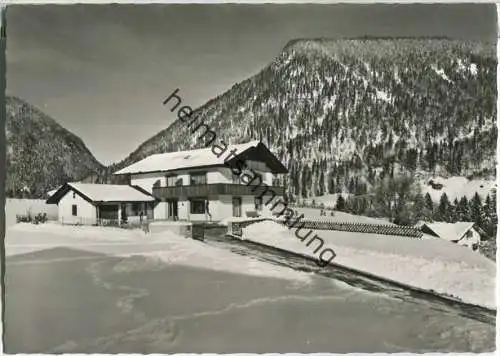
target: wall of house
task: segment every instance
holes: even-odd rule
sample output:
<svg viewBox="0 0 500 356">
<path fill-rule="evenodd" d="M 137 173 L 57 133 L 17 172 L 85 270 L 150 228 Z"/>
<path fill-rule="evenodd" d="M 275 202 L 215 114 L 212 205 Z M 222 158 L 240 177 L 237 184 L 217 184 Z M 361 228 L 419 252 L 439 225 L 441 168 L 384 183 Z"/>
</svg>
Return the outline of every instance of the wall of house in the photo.
<svg viewBox="0 0 500 356">
<path fill-rule="evenodd" d="M 174 173 L 178 178 L 182 179 L 183 185 L 190 185 L 190 173 L 192 172 L 207 171 L 207 184 L 223 183 L 232 184 L 233 182 L 233 176 L 231 171 L 229 168 L 221 167 L 214 167 L 201 170 L 191 169 L 178 171 Z M 149 192 L 152 192 L 153 184 L 158 180 L 160 180 L 162 186 L 166 186 L 166 172 L 159 172 L 157 173 L 144 173 L 131 175 L 131 184 L 139 186 Z M 268 172 L 261 172 L 256 170 L 256 172 L 262 174 L 264 184 L 268 185 L 272 185 L 272 180 L 273 174 Z"/>
<path fill-rule="evenodd" d="M 188 200 L 179 200 L 178 205 L 178 215 L 180 220 L 189 220 L 190 210 L 190 205 Z"/>
<path fill-rule="evenodd" d="M 232 216 L 233 212 L 232 203 L 232 196 L 209 197 L 209 208 L 212 216 L 212 220 L 218 221 Z M 160 180 L 161 186 L 166 186 L 166 172 L 160 172 L 156 173 L 144 173 L 131 175 L 131 184 L 139 186 L 149 192 L 152 192 L 154 183 Z M 202 170 L 207 172 L 207 184 L 214 184 L 218 183 L 233 184 L 233 175 L 231 169 L 224 167 L 214 167 Z M 190 214 L 190 202 L 185 199 L 180 199 L 178 203 L 178 216 L 180 220 L 203 221 L 208 217 L 204 214 Z M 168 214 L 168 203 L 164 202 L 159 202 L 154 209 L 154 218 L 160 220 L 166 219 Z M 272 185 L 273 174 L 265 171 L 267 167 L 258 164 L 253 164 L 253 169 L 262 175 L 264 185 Z M 254 196 L 242 196 L 242 217 L 246 216 L 246 211 L 255 211 L 255 201 Z M 190 173 L 198 172 L 201 170 L 192 169 L 174 172 L 178 178 L 182 179 L 183 185 L 190 185 Z M 262 211 L 258 212 L 260 215 L 271 216 L 270 208 L 272 204 L 266 206 L 265 203 L 269 198 L 264 197 L 262 207 Z"/>
<path fill-rule="evenodd" d="M 166 182 L 165 173 L 157 172 L 159 173 L 144 173 L 131 175 L 131 185 L 136 185 L 151 193 L 152 193 L 152 189 L 155 182 L 160 178 L 161 186 L 165 186 Z"/>
<path fill-rule="evenodd" d="M 167 218 L 167 210 L 168 206 L 166 202 L 158 202 L 154 207 L 153 214 L 154 212 L 154 219 L 157 220 L 163 220 Z"/>
<path fill-rule="evenodd" d="M 58 207 L 58 219 L 60 223 L 67 224 L 78 224 L 91 225 L 97 223 L 96 216 L 96 207 L 92 204 L 87 201 L 77 194 L 73 198 L 73 191 L 70 190 L 63 196 L 59 202 Z M 72 216 L 72 206 L 77 204 L 77 216 Z"/>
</svg>

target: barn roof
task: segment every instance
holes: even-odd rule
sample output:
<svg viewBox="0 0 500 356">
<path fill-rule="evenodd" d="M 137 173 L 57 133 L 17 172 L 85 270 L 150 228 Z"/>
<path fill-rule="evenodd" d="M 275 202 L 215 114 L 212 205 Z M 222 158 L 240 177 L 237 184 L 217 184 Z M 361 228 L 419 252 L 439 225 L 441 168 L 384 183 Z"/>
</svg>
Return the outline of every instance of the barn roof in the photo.
<svg viewBox="0 0 500 356">
<path fill-rule="evenodd" d="M 212 147 L 194 150 L 156 154 L 147 157 L 137 162 L 114 173 L 115 175 L 124 174 L 130 174 L 173 171 L 185 169 L 219 166 L 225 166 L 224 159 L 229 156 L 230 152 L 237 149 L 232 159 L 227 162 L 229 164 L 239 159 L 243 161 L 250 160 L 260 160 L 265 162 L 272 172 L 277 173 L 287 173 L 288 171 L 272 152 L 260 141 L 251 141 L 247 143 L 234 145 L 228 145 L 226 152 L 219 157 L 212 151 Z"/>
<path fill-rule="evenodd" d="M 154 201 L 155 199 L 152 195 L 140 188 L 135 186 L 125 185 L 93 184 L 87 183 L 66 183 L 48 198 L 46 202 L 48 204 L 57 204 L 61 198 L 65 196 L 67 192 L 74 191 L 91 203 L 112 202 L 135 202 Z"/>
<path fill-rule="evenodd" d="M 457 241 L 461 239 L 465 234 L 469 230 L 475 226 L 474 222 L 458 222 L 454 223 L 440 222 L 435 222 L 431 223 L 422 223 L 420 228 L 425 230 L 425 226 L 438 237 L 450 241 Z"/>
</svg>

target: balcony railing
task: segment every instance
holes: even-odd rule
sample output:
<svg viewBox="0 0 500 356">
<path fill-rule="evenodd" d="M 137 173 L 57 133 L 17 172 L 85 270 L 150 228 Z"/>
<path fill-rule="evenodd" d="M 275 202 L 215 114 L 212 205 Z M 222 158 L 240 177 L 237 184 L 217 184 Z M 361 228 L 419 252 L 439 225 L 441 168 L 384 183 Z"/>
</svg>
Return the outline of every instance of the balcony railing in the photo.
<svg viewBox="0 0 500 356">
<path fill-rule="evenodd" d="M 215 183 L 217 184 L 195 185 L 191 185 L 167 187 L 153 187 L 153 195 L 161 199 L 179 198 L 181 197 L 186 198 L 207 196 L 220 195 L 230 195 L 235 196 L 248 195 L 259 196 L 264 193 L 267 195 L 276 194 L 276 196 L 284 196 L 284 187 L 278 186 L 258 186 L 252 185 L 248 186 L 243 184 L 237 184 Z"/>
</svg>

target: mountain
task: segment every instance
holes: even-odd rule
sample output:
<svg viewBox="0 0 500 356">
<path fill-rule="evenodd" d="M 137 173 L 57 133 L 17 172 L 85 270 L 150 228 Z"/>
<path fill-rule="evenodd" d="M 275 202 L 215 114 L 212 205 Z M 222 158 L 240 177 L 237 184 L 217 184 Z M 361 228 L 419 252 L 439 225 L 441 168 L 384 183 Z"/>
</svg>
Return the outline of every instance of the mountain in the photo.
<svg viewBox="0 0 500 356">
<path fill-rule="evenodd" d="M 74 181 L 83 179 L 92 173 L 99 173 L 105 169 L 95 158 L 80 138 L 65 129 L 54 120 L 35 107 L 16 97 L 6 97 L 6 114 L 7 171 L 6 192 L 8 197 L 23 197 L 39 198 L 44 197 L 45 193 L 68 181 Z"/>
<path fill-rule="evenodd" d="M 454 176 L 491 178 L 495 175 L 496 139 L 496 49 L 494 43 L 436 38 L 357 38 L 353 39 L 304 39 L 291 41 L 273 62 L 256 75 L 235 85 L 231 89 L 197 109 L 193 115 L 217 133 L 217 138 L 234 144 L 260 138 L 288 166 L 290 173 L 285 182 L 291 195 L 302 198 L 342 192 L 365 195 L 380 178 L 396 176 L 402 172 L 409 172 L 422 180 L 435 176 L 450 177 Z M 204 146 L 197 133 L 191 133 L 184 123 L 177 120 L 170 126 L 142 144 L 124 160 L 112 168 L 118 169 L 152 154 Z M 167 103 L 165 112 L 176 117 L 176 112 L 171 113 Z"/>
</svg>

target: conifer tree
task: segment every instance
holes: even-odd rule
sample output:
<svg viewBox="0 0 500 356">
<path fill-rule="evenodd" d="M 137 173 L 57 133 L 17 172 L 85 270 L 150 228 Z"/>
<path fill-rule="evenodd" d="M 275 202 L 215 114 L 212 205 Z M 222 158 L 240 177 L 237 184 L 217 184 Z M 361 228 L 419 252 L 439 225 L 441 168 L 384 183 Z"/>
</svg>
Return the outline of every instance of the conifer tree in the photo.
<svg viewBox="0 0 500 356">
<path fill-rule="evenodd" d="M 470 216 L 470 209 L 468 200 L 465 195 L 460 199 L 457 211 L 457 215 L 459 220 L 462 221 L 470 221 L 471 217 Z"/>
<path fill-rule="evenodd" d="M 455 198 L 451 207 L 452 214 L 451 215 L 450 222 L 456 222 L 460 220 L 459 213 L 459 208 L 460 210 L 458 198 Z"/>
<path fill-rule="evenodd" d="M 484 218 L 482 203 L 481 199 L 478 193 L 476 192 L 470 202 L 470 204 L 471 220 L 479 226 L 482 227 L 484 224 Z"/>
<path fill-rule="evenodd" d="M 426 193 L 424 200 L 425 200 L 425 207 L 428 213 L 430 218 L 433 219 L 434 215 L 434 204 L 432 199 L 429 193 Z"/>
<path fill-rule="evenodd" d="M 442 193 L 436 214 L 436 220 L 439 221 L 449 222 L 450 220 L 450 203 L 448 197 L 446 193 Z"/>
<path fill-rule="evenodd" d="M 345 211 L 346 207 L 346 202 L 344 198 L 343 199 L 342 194 L 339 194 L 337 198 L 335 209 L 335 210 L 340 211 Z"/>
</svg>

